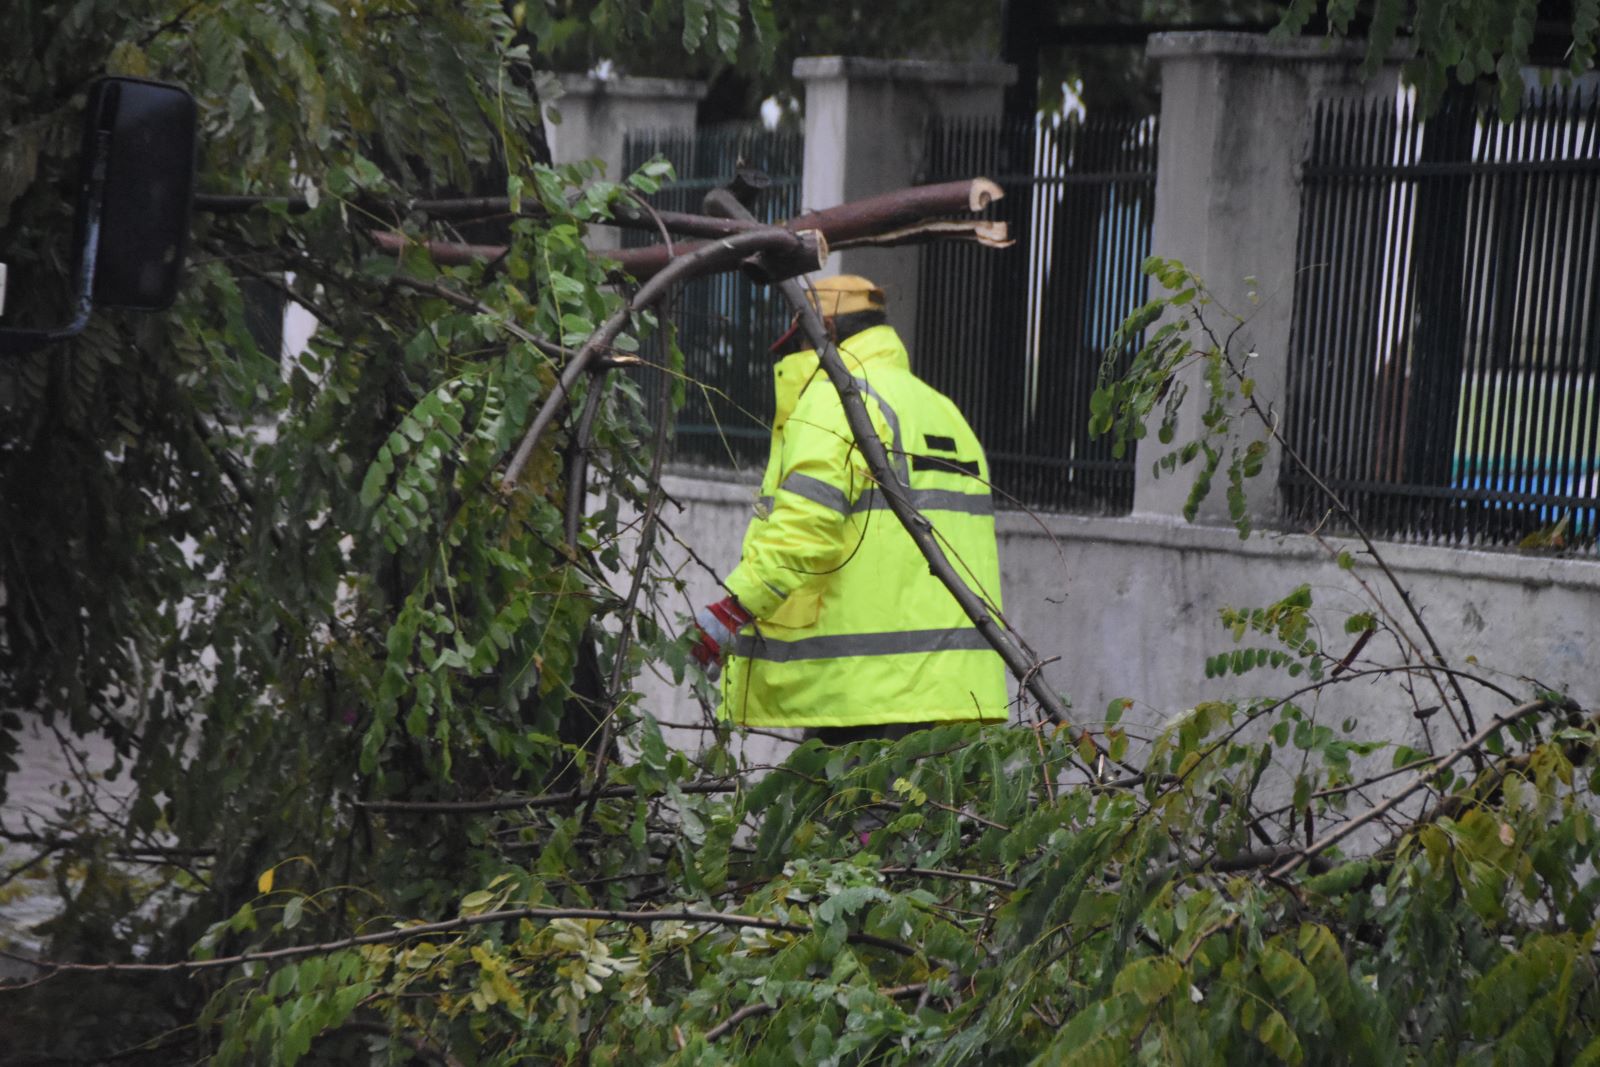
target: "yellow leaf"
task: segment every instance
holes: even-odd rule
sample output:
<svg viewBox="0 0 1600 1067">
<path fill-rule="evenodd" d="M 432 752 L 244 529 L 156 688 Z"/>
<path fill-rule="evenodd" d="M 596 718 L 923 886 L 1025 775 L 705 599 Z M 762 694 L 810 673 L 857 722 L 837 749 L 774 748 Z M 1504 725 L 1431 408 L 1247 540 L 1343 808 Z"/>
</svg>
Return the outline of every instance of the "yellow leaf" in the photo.
<svg viewBox="0 0 1600 1067">
<path fill-rule="evenodd" d="M 275 875 L 275 868 L 269 868 L 260 875 L 257 882 L 258 892 L 262 894 L 266 894 L 271 892 L 273 888 Z"/>
</svg>

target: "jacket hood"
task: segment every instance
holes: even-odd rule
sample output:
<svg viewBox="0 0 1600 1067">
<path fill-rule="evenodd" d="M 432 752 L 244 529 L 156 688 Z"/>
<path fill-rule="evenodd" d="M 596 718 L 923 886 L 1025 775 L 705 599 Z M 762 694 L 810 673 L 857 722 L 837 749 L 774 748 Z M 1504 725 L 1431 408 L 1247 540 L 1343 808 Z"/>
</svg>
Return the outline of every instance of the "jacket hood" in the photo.
<svg viewBox="0 0 1600 1067">
<path fill-rule="evenodd" d="M 910 370 L 908 352 L 898 334 L 890 325 L 879 325 L 860 332 L 839 343 L 838 347 L 847 367 L 857 374 L 865 372 L 868 368 L 884 366 L 904 370 Z M 812 381 L 826 377 L 820 371 L 820 360 L 815 350 L 806 350 L 785 356 L 774 365 L 775 402 L 774 429 L 780 428 L 791 415 L 801 396 Z"/>
</svg>

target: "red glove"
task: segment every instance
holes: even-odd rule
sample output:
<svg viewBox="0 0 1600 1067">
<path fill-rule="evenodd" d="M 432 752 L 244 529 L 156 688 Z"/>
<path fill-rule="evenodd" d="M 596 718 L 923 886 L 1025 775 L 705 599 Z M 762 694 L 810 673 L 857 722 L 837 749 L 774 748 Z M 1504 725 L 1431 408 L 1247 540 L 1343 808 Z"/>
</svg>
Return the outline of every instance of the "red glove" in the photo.
<svg viewBox="0 0 1600 1067">
<path fill-rule="evenodd" d="M 702 668 L 710 669 L 713 664 L 721 666 L 738 630 L 753 620 L 753 616 L 742 607 L 733 597 L 729 596 L 700 610 L 694 618 L 699 638 L 690 652 Z"/>
</svg>

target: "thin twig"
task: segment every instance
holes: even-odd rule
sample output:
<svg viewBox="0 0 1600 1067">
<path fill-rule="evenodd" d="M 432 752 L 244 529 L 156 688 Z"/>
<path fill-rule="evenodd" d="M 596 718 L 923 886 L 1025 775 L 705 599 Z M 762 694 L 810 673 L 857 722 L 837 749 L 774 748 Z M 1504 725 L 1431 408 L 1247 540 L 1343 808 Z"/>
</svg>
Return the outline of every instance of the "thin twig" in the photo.
<svg viewBox="0 0 1600 1067">
<path fill-rule="evenodd" d="M 591 789 L 580 816 L 578 826 L 581 831 L 592 815 L 609 765 L 617 710 L 620 705 L 619 692 L 638 602 L 653 553 L 660 509 L 664 496 L 660 483 L 671 423 L 670 412 L 671 378 L 663 372 L 658 379 L 658 409 L 649 483 L 650 487 L 635 565 L 619 621 L 619 630 L 606 695 L 611 710 L 606 714 L 591 781 Z M 669 315 L 662 318 L 664 328 L 662 350 L 669 361 L 674 329 Z M 663 224 L 660 232 L 670 252 L 674 243 Z M 648 212 L 654 212 L 641 198 L 638 203 Z"/>
<path fill-rule="evenodd" d="M 906 874 L 931 878 L 942 878 L 979 883 L 1014 892 L 1017 887 L 1016 883 L 993 877 L 965 872 L 916 867 L 886 867 L 880 869 L 884 875 Z"/>
<path fill-rule="evenodd" d="M 753 1017 L 775 1011 L 777 1006 L 758 1001 L 746 1005 L 737 1010 L 722 1022 L 705 1032 L 705 1040 L 709 1043 L 717 1040 L 729 1033 L 742 1022 Z M 893 999 L 902 999 L 914 996 L 919 996 L 927 989 L 928 983 L 922 982 L 902 986 L 879 989 L 880 995 Z"/>
<path fill-rule="evenodd" d="M 1438 762 L 1435 766 L 1420 774 L 1402 789 L 1391 795 L 1375 807 L 1342 824 L 1338 828 L 1296 852 L 1271 872 L 1271 878 L 1281 878 L 1292 872 L 1307 860 L 1328 850 L 1361 827 L 1380 818 L 1406 798 L 1428 785 L 1444 771 L 1461 759 L 1478 752 L 1486 740 L 1497 731 L 1524 718 L 1555 706 L 1551 701 L 1542 698 L 1522 705 L 1503 715 L 1496 715 L 1490 723 Z"/>
<path fill-rule="evenodd" d="M 1350 527 L 1401 599 L 1408 613 L 1431 650 L 1435 664 L 1442 667 L 1449 666 L 1443 652 L 1406 587 L 1399 579 L 1355 513 L 1282 435 L 1277 420 L 1264 408 L 1259 398 L 1252 392 L 1246 398 L 1246 404 L 1278 445 L 1283 453 L 1333 506 Z M 1235 365 L 1226 345 L 1232 340 L 1233 334 L 1229 335 L 1228 342 L 1221 342 L 1198 312 L 1195 317 L 1219 351 L 1231 375 L 1241 383 L 1246 377 L 1241 369 Z M 1466 723 L 1466 731 L 1476 731 L 1471 705 L 1457 680 L 1452 675 L 1448 680 L 1460 704 Z"/>
</svg>

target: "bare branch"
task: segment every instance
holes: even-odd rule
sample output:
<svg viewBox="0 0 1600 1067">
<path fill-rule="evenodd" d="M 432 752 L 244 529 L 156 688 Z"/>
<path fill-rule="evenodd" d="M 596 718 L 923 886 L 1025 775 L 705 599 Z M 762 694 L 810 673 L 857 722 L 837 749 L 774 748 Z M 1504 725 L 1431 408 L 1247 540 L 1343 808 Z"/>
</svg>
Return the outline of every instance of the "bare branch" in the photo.
<svg viewBox="0 0 1600 1067">
<path fill-rule="evenodd" d="M 737 913 L 684 910 L 621 911 L 604 909 L 528 907 L 495 911 L 439 922 L 417 924 L 373 934 L 357 935 L 329 942 L 267 950 L 205 960 L 189 960 L 160 963 L 116 963 L 96 964 L 29 959 L 28 963 L 47 972 L 48 976 L 67 973 L 143 974 L 209 971 L 250 963 L 325 955 L 346 949 L 407 940 L 411 938 L 458 931 L 484 925 L 525 920 L 591 919 L 635 925 L 651 925 L 664 922 L 698 923 L 729 927 L 761 929 L 800 934 L 811 933 L 811 926 Z M 917 955 L 917 950 L 907 944 L 861 932 L 850 932 L 845 939 L 851 943 L 884 949 L 909 958 Z M 0 983 L 1 991 L 14 983 Z"/>
<path fill-rule="evenodd" d="M 886 867 L 880 869 L 884 875 L 905 874 L 929 878 L 942 878 L 983 884 L 1010 891 L 1017 889 L 1016 883 L 988 876 L 964 872 L 916 867 Z"/>
</svg>

